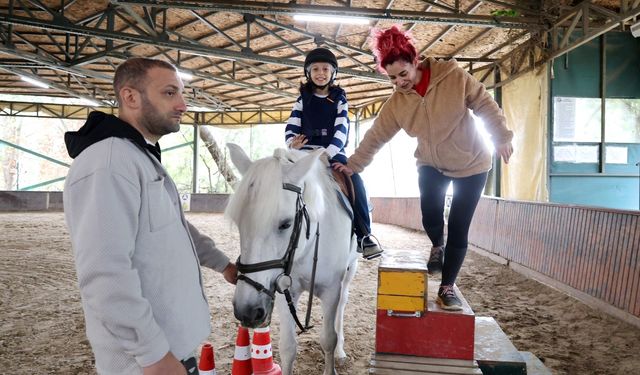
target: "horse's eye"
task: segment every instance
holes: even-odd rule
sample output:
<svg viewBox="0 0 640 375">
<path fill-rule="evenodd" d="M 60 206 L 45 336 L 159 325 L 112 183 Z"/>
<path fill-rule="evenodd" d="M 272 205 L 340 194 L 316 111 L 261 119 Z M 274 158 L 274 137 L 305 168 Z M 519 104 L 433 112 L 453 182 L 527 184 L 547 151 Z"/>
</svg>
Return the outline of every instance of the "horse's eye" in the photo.
<svg viewBox="0 0 640 375">
<path fill-rule="evenodd" d="M 285 230 L 291 227 L 291 222 L 288 220 L 286 221 L 281 222 L 278 229 L 281 231 Z"/>
</svg>

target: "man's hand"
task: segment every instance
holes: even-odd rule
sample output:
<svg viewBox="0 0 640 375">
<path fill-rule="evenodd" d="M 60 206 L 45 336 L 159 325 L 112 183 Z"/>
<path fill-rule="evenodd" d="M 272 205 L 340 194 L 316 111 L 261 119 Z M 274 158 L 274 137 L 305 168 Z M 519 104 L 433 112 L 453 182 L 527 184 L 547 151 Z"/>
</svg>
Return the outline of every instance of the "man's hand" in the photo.
<svg viewBox="0 0 640 375">
<path fill-rule="evenodd" d="M 237 281 L 237 267 L 234 262 L 230 262 L 225 268 L 222 272 L 223 276 L 227 282 L 228 282 L 235 285 Z"/>
<path fill-rule="evenodd" d="M 347 166 L 343 164 L 338 162 L 334 162 L 333 164 L 332 162 L 332 168 L 335 170 L 345 173 L 349 176 L 352 176 L 354 173 L 354 171 L 350 168 Z"/>
<path fill-rule="evenodd" d="M 187 375 L 186 369 L 180 361 L 169 351 L 162 359 L 155 363 L 149 366 L 143 367 L 143 375 Z"/>
<path fill-rule="evenodd" d="M 290 148 L 297 149 L 299 149 L 303 147 L 308 141 L 305 136 L 306 135 L 300 134 L 295 136 L 294 136 L 290 144 Z"/>
<path fill-rule="evenodd" d="M 513 147 L 510 141 L 507 143 L 495 146 L 496 154 L 500 156 L 507 165 L 511 156 L 513 152 Z"/>
</svg>

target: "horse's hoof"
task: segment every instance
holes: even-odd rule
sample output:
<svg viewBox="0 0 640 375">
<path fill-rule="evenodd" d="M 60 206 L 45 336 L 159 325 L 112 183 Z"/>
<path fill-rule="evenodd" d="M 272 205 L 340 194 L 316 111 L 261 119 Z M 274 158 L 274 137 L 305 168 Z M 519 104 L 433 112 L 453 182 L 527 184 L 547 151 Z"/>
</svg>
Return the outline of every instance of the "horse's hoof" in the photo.
<svg viewBox="0 0 640 375">
<path fill-rule="evenodd" d="M 348 360 L 348 357 L 344 356 L 346 357 L 335 358 L 335 361 L 336 367 L 343 367 L 347 364 Z"/>
</svg>

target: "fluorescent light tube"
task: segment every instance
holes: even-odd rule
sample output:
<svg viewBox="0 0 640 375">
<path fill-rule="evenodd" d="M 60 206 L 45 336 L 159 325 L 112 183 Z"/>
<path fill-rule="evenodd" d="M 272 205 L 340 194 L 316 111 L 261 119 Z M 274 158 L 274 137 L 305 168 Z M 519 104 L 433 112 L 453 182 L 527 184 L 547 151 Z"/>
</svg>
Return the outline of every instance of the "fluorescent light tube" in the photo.
<svg viewBox="0 0 640 375">
<path fill-rule="evenodd" d="M 177 72 L 179 76 L 182 80 L 186 80 L 188 81 L 193 79 L 193 75 L 189 73 L 181 71 L 179 71 Z"/>
<path fill-rule="evenodd" d="M 103 105 L 101 104 L 96 101 L 85 98 L 80 98 L 81 103 L 88 106 L 93 107 L 99 107 Z"/>
<path fill-rule="evenodd" d="M 35 86 L 47 89 L 49 88 L 49 85 L 40 81 L 24 76 L 20 76 L 22 80 L 31 84 Z"/>
<path fill-rule="evenodd" d="M 369 20 L 365 18 L 358 17 L 336 16 L 315 15 L 309 14 L 298 14 L 293 17 L 296 21 L 316 22 L 323 23 L 337 23 L 341 24 L 362 25 L 369 25 Z"/>
</svg>

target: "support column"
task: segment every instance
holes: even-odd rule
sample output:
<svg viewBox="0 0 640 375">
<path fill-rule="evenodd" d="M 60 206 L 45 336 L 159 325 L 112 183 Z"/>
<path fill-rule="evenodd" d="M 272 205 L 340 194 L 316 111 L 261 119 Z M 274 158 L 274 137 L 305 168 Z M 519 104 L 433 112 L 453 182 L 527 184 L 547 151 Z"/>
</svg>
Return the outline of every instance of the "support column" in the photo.
<svg viewBox="0 0 640 375">
<path fill-rule="evenodd" d="M 196 116 L 196 122 L 193 126 L 193 153 L 192 158 L 193 156 L 192 179 L 192 193 L 198 193 L 198 156 L 199 142 L 198 125 L 197 123 L 200 116 Z"/>
</svg>

